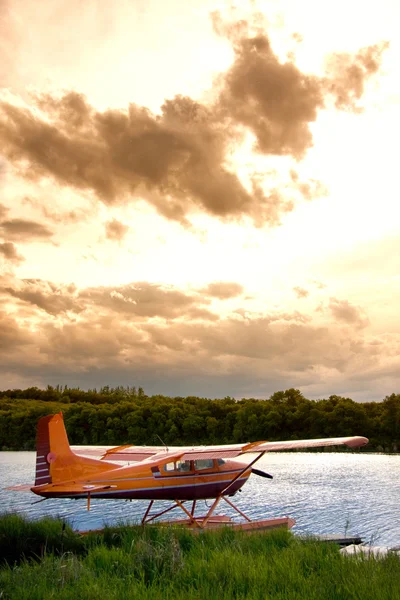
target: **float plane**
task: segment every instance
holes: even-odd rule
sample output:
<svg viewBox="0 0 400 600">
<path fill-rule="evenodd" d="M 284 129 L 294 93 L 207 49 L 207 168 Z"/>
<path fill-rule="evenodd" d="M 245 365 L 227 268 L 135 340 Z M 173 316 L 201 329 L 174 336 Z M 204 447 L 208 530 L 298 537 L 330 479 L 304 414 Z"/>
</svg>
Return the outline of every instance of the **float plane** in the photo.
<svg viewBox="0 0 400 600">
<path fill-rule="evenodd" d="M 29 489 L 45 500 L 49 498 L 85 498 L 89 510 L 91 499 L 109 499 L 148 500 L 149 504 L 142 520 L 143 525 L 179 506 L 193 527 L 203 528 L 217 518 L 212 515 L 222 499 L 247 520 L 252 521 L 229 500 L 246 482 L 252 473 L 268 478 L 272 476 L 254 467 L 266 452 L 341 445 L 356 448 L 368 444 L 368 439 L 360 436 L 303 440 L 270 442 L 260 441 L 242 444 L 170 448 L 166 447 L 132 446 L 128 445 L 107 449 L 100 459 L 92 457 L 100 452 L 94 448 L 70 448 L 62 413 L 41 418 L 37 425 L 36 466 L 35 485 Z M 202 499 L 214 499 L 206 515 L 201 517 L 195 517 L 196 501 Z M 173 504 L 155 515 L 150 512 L 155 500 L 169 500 Z M 247 458 L 247 463 L 231 460 L 237 457 Z M 190 508 L 184 505 L 191 501 Z M 129 462 L 121 466 L 120 462 Z"/>
</svg>

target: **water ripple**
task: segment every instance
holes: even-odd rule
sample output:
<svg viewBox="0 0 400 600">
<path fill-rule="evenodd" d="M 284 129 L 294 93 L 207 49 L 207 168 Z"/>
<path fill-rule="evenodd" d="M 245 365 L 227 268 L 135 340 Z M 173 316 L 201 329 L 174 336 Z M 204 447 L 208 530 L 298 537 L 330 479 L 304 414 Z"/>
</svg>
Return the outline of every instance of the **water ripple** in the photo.
<svg viewBox="0 0 400 600">
<path fill-rule="evenodd" d="M 288 515 L 296 519 L 297 523 L 292 531 L 303 534 L 340 534 L 359 535 L 367 541 L 389 546 L 400 545 L 400 456 L 335 453 L 308 454 L 304 453 L 275 453 L 263 458 L 259 463 L 260 467 L 275 475 L 272 481 L 252 476 L 241 492 L 236 495 L 234 501 L 251 519 L 256 519 Z M 139 501 L 130 502 L 102 500 L 92 501 L 90 513 L 86 509 L 86 502 L 82 500 L 50 500 L 37 504 L 32 504 L 35 499 L 31 493 L 1 491 L 1 511 L 18 511 L 33 519 L 52 514 L 65 518 L 77 529 L 94 529 L 120 522 L 137 522 L 143 514 L 147 503 Z M 3 487 L 32 481 L 34 472 L 35 456 L 33 452 L 0 452 L 0 479 Z M 236 515 L 226 503 L 222 511 L 236 519 Z"/>
</svg>

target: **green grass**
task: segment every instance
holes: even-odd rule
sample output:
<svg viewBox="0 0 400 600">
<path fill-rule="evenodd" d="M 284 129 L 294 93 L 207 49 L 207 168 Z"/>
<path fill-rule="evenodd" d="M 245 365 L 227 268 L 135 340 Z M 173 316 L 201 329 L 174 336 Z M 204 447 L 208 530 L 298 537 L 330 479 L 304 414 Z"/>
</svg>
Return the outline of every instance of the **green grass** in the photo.
<svg viewBox="0 0 400 600">
<path fill-rule="evenodd" d="M 0 515 L 0 565 L 5 562 L 12 566 L 19 563 L 23 560 L 30 559 L 38 560 L 44 556 L 50 554 L 60 555 L 66 552 L 73 552 L 78 555 L 85 552 L 85 545 L 83 540 L 74 532 L 70 526 L 60 519 L 48 517 L 37 521 L 30 521 L 19 515 L 11 513 Z"/>
<path fill-rule="evenodd" d="M 83 537 L 63 525 L 62 521 L 47 519 L 32 523 L 14 515 L 0 516 L 0 599 L 5 600 L 41 600 L 45 599 L 70 600 L 242 600 L 395 600 L 400 588 L 400 558 L 394 554 L 379 560 L 366 557 L 345 557 L 340 555 L 338 547 L 332 544 L 297 539 L 288 531 L 276 530 L 266 533 L 254 533 L 250 535 L 225 529 L 195 535 L 185 530 L 152 526 L 107 528 L 102 535 L 94 533 Z"/>
</svg>

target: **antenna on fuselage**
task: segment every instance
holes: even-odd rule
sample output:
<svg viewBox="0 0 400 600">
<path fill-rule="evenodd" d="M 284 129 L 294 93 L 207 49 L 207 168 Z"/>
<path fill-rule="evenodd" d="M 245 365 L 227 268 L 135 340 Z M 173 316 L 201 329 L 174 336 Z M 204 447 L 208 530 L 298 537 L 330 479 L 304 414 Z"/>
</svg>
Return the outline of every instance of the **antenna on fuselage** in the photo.
<svg viewBox="0 0 400 600">
<path fill-rule="evenodd" d="M 157 437 L 165 447 L 167 452 L 169 452 L 169 448 L 168 447 L 158 434 L 155 434 L 155 437 Z"/>
</svg>

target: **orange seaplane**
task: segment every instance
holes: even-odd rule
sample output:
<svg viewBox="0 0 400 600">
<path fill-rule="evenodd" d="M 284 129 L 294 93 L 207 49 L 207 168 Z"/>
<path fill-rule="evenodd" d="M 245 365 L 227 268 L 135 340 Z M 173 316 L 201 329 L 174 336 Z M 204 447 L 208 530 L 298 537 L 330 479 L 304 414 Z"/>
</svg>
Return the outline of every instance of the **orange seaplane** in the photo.
<svg viewBox="0 0 400 600">
<path fill-rule="evenodd" d="M 270 442 L 260 441 L 244 444 L 176 448 L 136 446 L 126 445 L 108 449 L 98 458 L 92 457 L 100 452 L 93 447 L 89 448 L 70 447 L 62 414 L 45 416 L 39 420 L 37 430 L 37 447 L 35 484 L 30 490 L 43 498 L 39 502 L 51 498 L 85 498 L 89 510 L 91 499 L 109 499 L 148 500 L 149 504 L 142 520 L 143 525 L 178 507 L 185 513 L 185 519 L 179 522 L 198 528 L 230 521 L 229 517 L 218 517 L 213 514 L 220 501 L 225 501 L 247 521 L 250 528 L 251 519 L 240 510 L 230 499 L 246 482 L 252 473 L 268 478 L 273 476 L 253 467 L 267 452 L 340 445 L 356 448 L 369 443 L 365 436 Z M 204 516 L 195 516 L 197 500 L 214 500 Z M 173 503 L 159 513 L 150 513 L 156 500 L 167 500 Z M 290 527 L 295 521 L 286 518 L 276 520 L 275 525 L 285 524 Z M 237 457 L 247 458 L 246 463 L 232 460 Z M 118 464 L 127 461 L 128 465 Z"/>
</svg>

